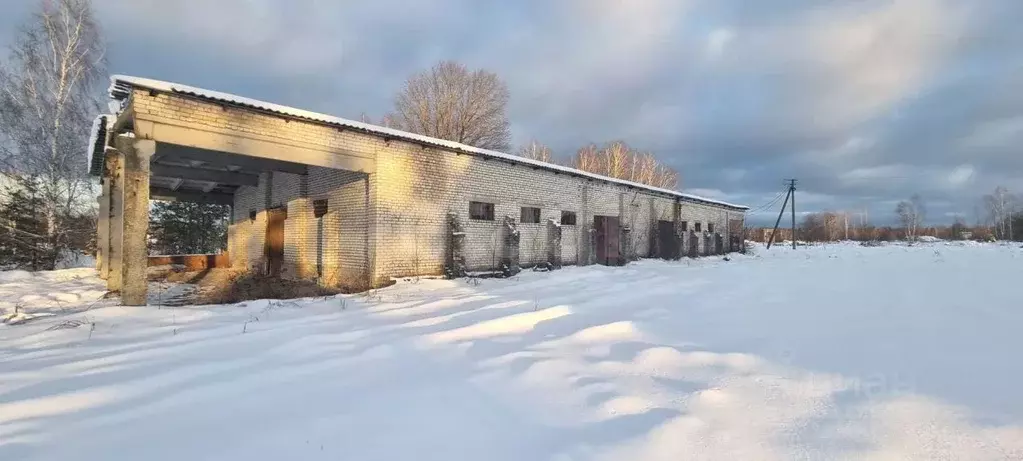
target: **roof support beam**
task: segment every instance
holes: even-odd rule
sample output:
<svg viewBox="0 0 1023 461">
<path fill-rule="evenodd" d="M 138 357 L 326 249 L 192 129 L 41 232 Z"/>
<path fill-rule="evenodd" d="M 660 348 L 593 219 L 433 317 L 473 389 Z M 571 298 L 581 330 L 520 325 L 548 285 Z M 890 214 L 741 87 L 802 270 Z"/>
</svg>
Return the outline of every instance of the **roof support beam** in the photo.
<svg viewBox="0 0 1023 461">
<path fill-rule="evenodd" d="M 158 201 L 205 203 L 228 205 L 233 205 L 233 195 L 221 193 L 205 193 L 179 190 L 177 191 L 166 188 L 158 187 L 150 187 L 150 199 Z"/>
<path fill-rule="evenodd" d="M 305 174 L 309 171 L 306 165 L 284 161 L 270 160 L 203 149 L 159 143 L 157 161 L 163 161 L 196 165 L 205 165 L 211 167 L 230 169 L 234 168 L 249 171 L 263 172 L 276 171 L 294 174 Z"/>
<path fill-rule="evenodd" d="M 181 126 L 181 121 L 159 115 L 136 113 L 135 134 L 141 139 L 151 139 L 161 143 L 204 149 L 266 160 L 287 162 L 367 173 L 375 173 L 376 165 L 375 158 L 360 155 L 339 149 L 313 145 L 295 140 L 287 140 L 222 128 Z"/>
<path fill-rule="evenodd" d="M 259 180 L 258 176 L 234 172 L 164 165 L 160 164 L 153 164 L 151 170 L 153 176 L 184 179 L 217 183 L 240 186 L 258 186 Z"/>
</svg>

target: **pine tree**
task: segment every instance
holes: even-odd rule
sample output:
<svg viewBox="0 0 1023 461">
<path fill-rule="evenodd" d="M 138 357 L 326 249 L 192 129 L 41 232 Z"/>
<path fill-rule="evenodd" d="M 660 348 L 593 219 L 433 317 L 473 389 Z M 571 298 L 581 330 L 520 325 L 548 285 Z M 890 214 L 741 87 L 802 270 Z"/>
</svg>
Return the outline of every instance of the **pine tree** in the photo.
<svg viewBox="0 0 1023 461">
<path fill-rule="evenodd" d="M 34 270 L 52 270 L 57 258 L 56 251 L 47 235 L 47 220 L 45 204 L 38 179 L 26 176 L 8 176 L 10 183 L 4 189 L 5 194 L 0 205 L 0 253 L 0 268 L 12 268 Z"/>
<path fill-rule="evenodd" d="M 150 229 L 150 236 L 153 241 L 152 251 L 162 254 L 198 254 L 215 253 L 225 248 L 229 207 L 224 205 L 183 202 L 156 202 L 151 210 Z"/>
</svg>

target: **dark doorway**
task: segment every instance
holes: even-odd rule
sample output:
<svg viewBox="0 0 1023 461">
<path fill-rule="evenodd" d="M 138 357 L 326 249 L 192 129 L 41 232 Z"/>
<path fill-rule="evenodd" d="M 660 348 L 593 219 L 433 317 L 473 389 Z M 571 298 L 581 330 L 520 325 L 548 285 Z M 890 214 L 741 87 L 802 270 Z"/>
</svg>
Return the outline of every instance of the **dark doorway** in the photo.
<svg viewBox="0 0 1023 461">
<path fill-rule="evenodd" d="M 594 216 L 595 241 L 596 249 L 597 263 L 605 265 L 622 265 L 622 259 L 620 255 L 619 236 L 620 227 L 618 217 L 610 216 Z"/>
<path fill-rule="evenodd" d="M 730 252 L 737 252 L 742 251 L 742 240 L 741 236 L 736 235 L 732 235 L 730 238 Z"/>
<path fill-rule="evenodd" d="M 287 217 L 287 212 L 286 208 L 274 208 L 267 211 L 267 223 L 265 240 L 266 262 L 266 275 L 273 277 L 277 277 L 281 275 L 284 257 L 285 225 L 285 221 Z"/>
<path fill-rule="evenodd" d="M 658 256 L 663 259 L 678 259 L 680 256 L 680 245 L 678 236 L 675 230 L 675 224 L 671 221 L 660 220 L 657 224 Z"/>
<path fill-rule="evenodd" d="M 689 236 L 689 246 L 688 257 L 695 257 L 699 256 L 699 238 L 698 234 L 694 231 L 690 231 Z"/>
</svg>

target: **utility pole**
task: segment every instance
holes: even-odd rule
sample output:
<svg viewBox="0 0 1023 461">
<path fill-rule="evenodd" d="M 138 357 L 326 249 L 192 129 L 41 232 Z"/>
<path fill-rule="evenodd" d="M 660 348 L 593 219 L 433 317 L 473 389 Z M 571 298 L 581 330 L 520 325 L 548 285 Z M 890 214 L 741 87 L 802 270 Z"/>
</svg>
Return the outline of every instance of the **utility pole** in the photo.
<svg viewBox="0 0 1023 461">
<path fill-rule="evenodd" d="M 771 234 L 770 238 L 767 243 L 767 247 L 769 250 L 774 241 L 780 224 L 780 221 L 791 198 L 792 204 L 791 212 L 792 228 L 791 227 L 792 235 L 793 249 L 797 248 L 796 247 L 795 220 L 795 187 L 796 179 L 788 180 L 787 179 L 789 187 L 786 196 Z"/>
<path fill-rule="evenodd" d="M 797 242 L 796 233 L 795 203 L 796 179 L 789 179 L 789 194 L 791 197 L 791 221 L 792 245 L 793 249 L 796 249 Z"/>
</svg>

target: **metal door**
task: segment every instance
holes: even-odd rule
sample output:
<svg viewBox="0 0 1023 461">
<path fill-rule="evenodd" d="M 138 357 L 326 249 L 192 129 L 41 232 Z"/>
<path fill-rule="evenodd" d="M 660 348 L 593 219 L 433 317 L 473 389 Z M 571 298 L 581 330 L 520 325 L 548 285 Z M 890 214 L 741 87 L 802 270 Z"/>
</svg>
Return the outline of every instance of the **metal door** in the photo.
<svg viewBox="0 0 1023 461">
<path fill-rule="evenodd" d="M 663 259 L 675 259 L 679 258 L 680 245 L 678 236 L 675 231 L 675 222 L 660 220 L 657 224 L 658 256 Z"/>
<path fill-rule="evenodd" d="M 612 216 L 594 216 L 595 242 L 596 249 L 597 263 L 605 265 L 621 265 L 620 249 L 619 244 L 619 218 Z"/>
</svg>

